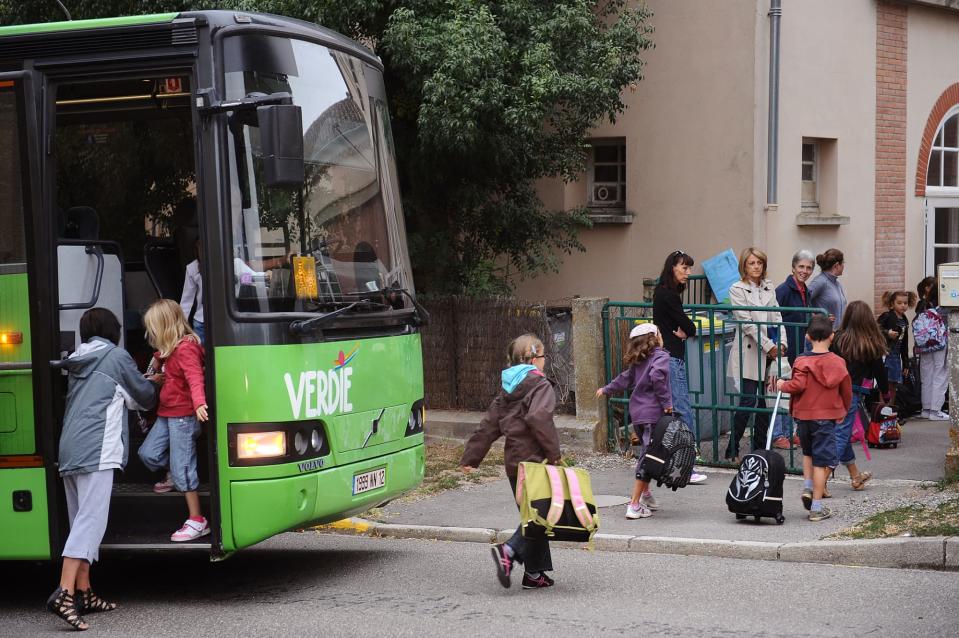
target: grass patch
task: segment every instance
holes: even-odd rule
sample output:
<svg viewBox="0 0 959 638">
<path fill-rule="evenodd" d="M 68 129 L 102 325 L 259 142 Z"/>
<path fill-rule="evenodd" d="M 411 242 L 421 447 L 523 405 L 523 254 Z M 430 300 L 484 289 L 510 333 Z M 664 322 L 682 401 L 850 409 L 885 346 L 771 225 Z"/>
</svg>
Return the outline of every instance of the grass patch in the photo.
<svg viewBox="0 0 959 638">
<path fill-rule="evenodd" d="M 459 462 L 463 453 L 463 445 L 430 442 L 426 444 L 426 463 L 423 484 L 404 498 L 411 499 L 433 495 L 447 490 L 454 489 L 465 483 L 482 483 L 504 477 L 503 466 L 504 459 L 502 449 L 492 449 L 483 462 L 472 474 L 466 475 L 461 472 Z"/>
<path fill-rule="evenodd" d="M 959 535 L 959 496 L 935 507 L 916 505 L 903 507 L 878 513 L 852 526 L 834 534 L 831 538 L 852 539 L 870 539 L 902 536 L 906 534 L 917 537 L 928 536 L 952 536 Z"/>
</svg>

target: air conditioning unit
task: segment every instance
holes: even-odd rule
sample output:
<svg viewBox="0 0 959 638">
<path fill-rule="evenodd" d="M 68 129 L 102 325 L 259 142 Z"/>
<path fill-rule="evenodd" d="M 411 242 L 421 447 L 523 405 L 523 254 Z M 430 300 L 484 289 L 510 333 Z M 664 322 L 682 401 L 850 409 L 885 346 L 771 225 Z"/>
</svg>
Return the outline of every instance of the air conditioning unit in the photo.
<svg viewBox="0 0 959 638">
<path fill-rule="evenodd" d="M 612 204 L 621 202 L 619 194 L 619 185 L 594 185 L 592 202 L 600 204 Z"/>
</svg>

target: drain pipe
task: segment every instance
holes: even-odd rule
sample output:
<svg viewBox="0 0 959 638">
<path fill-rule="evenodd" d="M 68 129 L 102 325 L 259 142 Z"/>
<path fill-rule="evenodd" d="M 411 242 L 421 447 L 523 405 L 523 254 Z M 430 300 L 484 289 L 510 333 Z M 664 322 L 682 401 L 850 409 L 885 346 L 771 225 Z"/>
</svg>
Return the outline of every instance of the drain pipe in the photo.
<svg viewBox="0 0 959 638">
<path fill-rule="evenodd" d="M 767 209 L 778 207 L 778 160 L 779 104 L 780 24 L 782 12 L 781 0 L 771 0 L 769 13 L 770 23 L 769 82 L 768 112 L 767 159 Z"/>
</svg>

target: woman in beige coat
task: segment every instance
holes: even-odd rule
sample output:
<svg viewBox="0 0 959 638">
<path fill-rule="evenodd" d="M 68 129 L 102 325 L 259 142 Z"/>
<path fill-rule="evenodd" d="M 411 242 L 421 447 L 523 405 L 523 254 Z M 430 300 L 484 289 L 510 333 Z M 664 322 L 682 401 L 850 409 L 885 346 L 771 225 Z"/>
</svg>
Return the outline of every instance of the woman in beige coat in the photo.
<svg viewBox="0 0 959 638">
<path fill-rule="evenodd" d="M 728 364 L 727 375 L 741 382 L 739 407 L 744 408 L 766 408 L 764 383 L 770 363 L 775 361 L 779 354 L 787 349 L 787 335 L 780 325 L 782 321 L 773 283 L 766 278 L 767 255 L 758 248 L 751 247 L 742 251 L 739 262 L 740 280 L 732 285 L 729 292 L 731 306 L 769 307 L 769 310 L 747 311 L 733 310 L 733 318 L 737 323 L 736 334 Z M 726 459 L 739 462 L 739 445 L 753 411 L 736 410 L 734 417 L 733 429 L 725 454 Z M 764 447 L 770 416 L 764 413 L 756 413 L 753 441 L 753 449 Z"/>
</svg>

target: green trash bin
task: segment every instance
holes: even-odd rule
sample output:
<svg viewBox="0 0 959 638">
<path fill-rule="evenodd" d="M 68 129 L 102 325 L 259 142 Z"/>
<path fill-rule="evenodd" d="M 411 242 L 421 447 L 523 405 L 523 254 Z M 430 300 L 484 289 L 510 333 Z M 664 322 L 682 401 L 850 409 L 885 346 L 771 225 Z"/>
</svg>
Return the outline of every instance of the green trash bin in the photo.
<svg viewBox="0 0 959 638">
<path fill-rule="evenodd" d="M 725 365 L 730 356 L 735 334 L 735 326 L 726 324 L 723 315 L 713 315 L 711 330 L 709 316 L 696 316 L 692 319 L 697 325 L 697 334 L 688 338 L 686 344 L 686 354 L 687 376 L 691 399 L 697 419 L 698 441 L 711 441 L 715 433 L 722 434 L 729 431 L 732 420 L 732 413 L 727 410 L 712 410 L 708 406 L 723 404 L 727 382 Z"/>
</svg>

